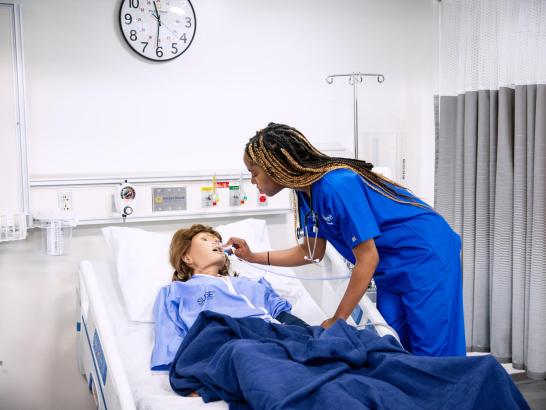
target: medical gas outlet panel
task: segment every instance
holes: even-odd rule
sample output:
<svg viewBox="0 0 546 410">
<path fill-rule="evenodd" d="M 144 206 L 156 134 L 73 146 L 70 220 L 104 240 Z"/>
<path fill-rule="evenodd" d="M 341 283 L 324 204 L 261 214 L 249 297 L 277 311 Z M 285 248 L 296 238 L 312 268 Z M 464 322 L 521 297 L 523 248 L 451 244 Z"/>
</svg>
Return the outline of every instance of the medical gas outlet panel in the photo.
<svg viewBox="0 0 546 410">
<path fill-rule="evenodd" d="M 215 175 L 212 179 L 210 186 L 201 186 L 201 206 L 204 208 L 211 208 L 219 206 L 221 202 L 221 197 L 226 197 L 229 207 L 239 207 L 243 205 L 247 202 L 248 198 L 245 191 L 245 186 L 242 175 L 238 182 L 222 181 L 217 181 Z"/>
<path fill-rule="evenodd" d="M 188 181 L 183 184 L 170 184 L 154 185 L 148 189 L 126 182 L 121 185 L 116 193 L 117 204 L 115 213 L 128 221 L 145 216 L 147 205 L 144 198 L 150 191 L 151 212 L 153 216 L 172 218 L 178 215 L 210 216 L 221 215 L 286 212 L 290 211 L 290 203 L 287 190 L 280 193 L 270 198 L 247 179 L 240 177 L 236 179 L 213 177 L 207 181 Z"/>
<path fill-rule="evenodd" d="M 248 197 L 245 191 L 244 183 L 241 180 L 235 183 L 231 183 L 228 181 L 213 181 L 214 186 L 203 186 L 200 188 L 201 192 L 201 206 L 204 208 L 213 208 L 225 204 L 230 207 L 240 207 L 248 202 Z"/>
<path fill-rule="evenodd" d="M 230 206 L 240 206 L 244 204 L 247 200 L 248 199 L 246 195 L 241 186 L 237 185 L 234 185 L 229 187 L 229 196 Z"/>
<path fill-rule="evenodd" d="M 250 176 L 224 173 L 217 178 L 196 173 L 192 175 L 121 178 L 107 177 L 61 180 L 39 181 L 32 187 L 30 199 L 33 217 L 52 209 L 57 209 L 61 206 L 58 198 L 67 196 L 72 215 L 78 219 L 78 225 L 126 222 L 173 220 L 231 216 L 246 216 L 290 213 L 290 205 L 289 190 L 283 190 L 272 197 L 268 197 L 250 182 Z"/>
</svg>

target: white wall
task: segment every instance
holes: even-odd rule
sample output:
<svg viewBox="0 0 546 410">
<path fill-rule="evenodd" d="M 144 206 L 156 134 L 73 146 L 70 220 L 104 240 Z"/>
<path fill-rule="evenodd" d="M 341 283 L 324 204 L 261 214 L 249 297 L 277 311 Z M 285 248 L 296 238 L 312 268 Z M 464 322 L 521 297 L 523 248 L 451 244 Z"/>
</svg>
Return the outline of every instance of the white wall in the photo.
<svg viewBox="0 0 546 410">
<path fill-rule="evenodd" d="M 367 1 L 355 0 L 338 2 L 310 0 L 291 1 L 237 0 L 194 1 L 198 29 L 193 44 L 181 57 L 166 63 L 152 63 L 140 58 L 126 45 L 119 32 L 117 17 L 119 2 L 108 0 L 22 0 L 28 103 L 29 164 L 31 176 L 137 172 L 168 172 L 186 170 L 237 169 L 242 167 L 241 154 L 244 142 L 270 121 L 289 123 L 302 130 L 313 143 L 337 141 L 353 149 L 352 90 L 343 80 L 328 86 L 324 79 L 328 74 L 359 71 L 384 73 L 386 80 L 382 86 L 371 80 L 359 88 L 360 133 L 405 133 L 410 142 L 407 185 L 428 199 L 432 194 L 433 148 L 432 89 L 432 7 L 428 0 Z"/>
<path fill-rule="evenodd" d="M 119 34 L 117 19 L 119 0 L 22 0 L 23 31 L 27 100 L 27 115 L 30 174 L 35 178 L 51 175 L 82 175 L 172 172 L 242 168 L 241 157 L 244 142 L 269 121 L 285 122 L 302 130 L 314 144 L 338 142 L 352 149 L 352 90 L 341 81 L 328 86 L 323 79 L 331 73 L 360 71 L 384 73 L 386 80 L 381 86 L 371 82 L 359 88 L 360 135 L 406 134 L 408 143 L 408 187 L 432 203 L 434 157 L 432 63 L 432 6 L 430 0 L 346 0 L 334 2 L 323 0 L 193 0 L 198 22 L 195 43 L 179 58 L 169 63 L 154 64 L 136 57 Z M 34 231 L 26 241 L 0 245 L 0 362 L 0 408 L 53 409 L 66 404 L 66 408 L 92 408 L 91 399 L 75 367 L 74 294 L 77 264 L 82 258 L 105 257 L 104 245 L 95 228 L 77 228 L 69 256 L 47 257 L 40 254 L 40 231 Z M 280 247 L 292 242 L 290 216 L 266 217 L 273 228 L 273 246 Z M 147 226 L 151 229 L 174 230 L 185 222 Z"/>
</svg>

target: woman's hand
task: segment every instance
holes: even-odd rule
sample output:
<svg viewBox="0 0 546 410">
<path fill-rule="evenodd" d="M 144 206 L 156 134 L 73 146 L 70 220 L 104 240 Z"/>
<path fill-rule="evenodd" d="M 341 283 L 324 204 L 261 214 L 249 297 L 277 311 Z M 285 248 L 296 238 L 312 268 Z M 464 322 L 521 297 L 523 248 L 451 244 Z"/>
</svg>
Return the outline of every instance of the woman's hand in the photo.
<svg viewBox="0 0 546 410">
<path fill-rule="evenodd" d="M 337 320 L 343 320 L 339 318 L 331 317 L 333 318 L 326 319 L 326 320 L 322 322 L 320 326 L 325 329 L 327 329 L 331 327 Z"/>
<path fill-rule="evenodd" d="M 227 243 L 222 246 L 226 247 L 232 245 L 234 249 L 233 253 L 239 258 L 249 262 L 254 262 L 255 255 L 250 249 L 246 241 L 243 239 L 235 237 L 230 237 Z"/>
</svg>

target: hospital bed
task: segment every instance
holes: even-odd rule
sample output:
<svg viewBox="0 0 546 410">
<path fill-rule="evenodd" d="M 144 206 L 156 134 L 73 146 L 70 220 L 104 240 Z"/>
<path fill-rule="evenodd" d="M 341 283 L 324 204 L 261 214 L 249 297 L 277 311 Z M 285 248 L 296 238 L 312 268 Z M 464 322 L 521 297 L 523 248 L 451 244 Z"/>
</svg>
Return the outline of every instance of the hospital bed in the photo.
<svg viewBox="0 0 546 410">
<path fill-rule="evenodd" d="M 227 409 L 227 404 L 223 402 L 204 403 L 200 397 L 182 397 L 171 391 L 167 372 L 155 372 L 150 370 L 150 357 L 153 345 L 153 323 L 132 320 L 124 300 L 123 290 L 118 279 L 119 260 L 83 260 L 79 266 L 79 278 L 77 292 L 77 320 L 78 366 L 87 383 L 99 409 L 138 409 L 142 410 L 187 409 Z M 331 314 L 331 306 L 324 306 L 338 298 L 339 289 L 345 290 L 347 280 L 322 281 L 309 292 L 300 280 L 261 271 L 262 275 L 270 282 L 280 295 L 288 299 L 293 304 L 293 313 L 312 324 L 319 324 Z M 355 313 L 349 322 L 369 329 L 381 335 L 396 335 L 387 325 L 368 296 L 364 296 Z M 322 270 L 338 276 L 347 275 L 349 268 L 341 256 L 332 248 L 328 247 L 325 258 L 321 264 Z M 251 269 L 245 264 L 235 262 L 233 268 L 243 276 L 256 277 L 256 269 Z M 295 274 L 291 268 L 279 268 L 283 274 Z"/>
</svg>

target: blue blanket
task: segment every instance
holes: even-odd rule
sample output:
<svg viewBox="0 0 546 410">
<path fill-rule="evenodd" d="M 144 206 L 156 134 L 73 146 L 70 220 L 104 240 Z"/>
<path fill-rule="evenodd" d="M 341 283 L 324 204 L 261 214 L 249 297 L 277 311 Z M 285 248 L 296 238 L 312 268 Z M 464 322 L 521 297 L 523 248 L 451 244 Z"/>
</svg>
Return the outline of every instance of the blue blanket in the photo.
<svg viewBox="0 0 546 410">
<path fill-rule="evenodd" d="M 256 318 L 234 318 L 205 310 L 200 315 L 180 346 L 170 369 L 170 382 L 173 390 L 182 395 L 198 392 L 205 402 L 223 400 L 229 403 L 232 409 L 433 409 L 529 409 L 528 405 L 502 366 L 492 356 L 440 358 L 414 356 L 404 351 L 392 337 L 379 337 L 368 330 L 358 330 L 340 320 L 327 331 L 315 326 L 306 328 L 268 323 Z"/>
</svg>

